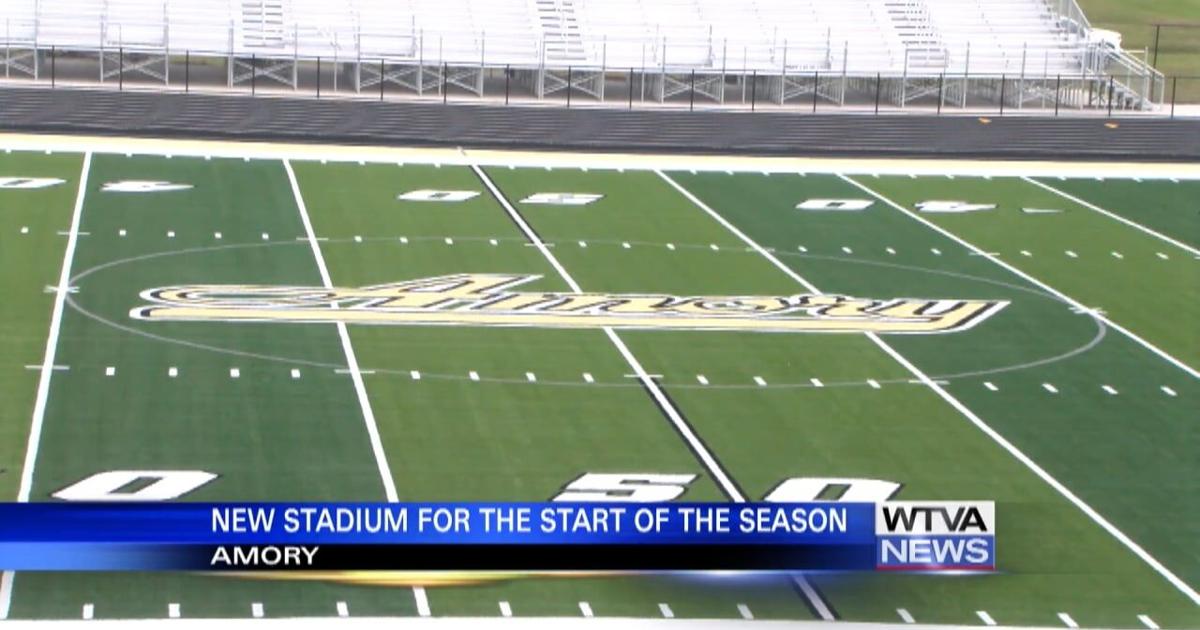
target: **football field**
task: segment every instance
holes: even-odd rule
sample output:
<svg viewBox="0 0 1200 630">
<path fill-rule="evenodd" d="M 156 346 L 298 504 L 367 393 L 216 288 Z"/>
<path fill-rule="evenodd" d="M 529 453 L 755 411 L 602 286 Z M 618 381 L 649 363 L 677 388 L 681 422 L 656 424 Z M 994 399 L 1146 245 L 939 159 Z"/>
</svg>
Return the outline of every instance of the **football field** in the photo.
<svg viewBox="0 0 1200 630">
<path fill-rule="evenodd" d="M 114 498 L 213 501 L 531 501 L 625 497 L 696 501 L 995 500 L 999 572 L 987 575 L 827 574 L 790 575 L 336 574 L 264 576 L 6 573 L 0 587 L 0 615 L 16 619 L 400 616 L 521 616 L 834 620 L 1110 628 L 1196 628 L 1200 620 L 1200 181 L 1102 169 L 1090 177 L 993 174 L 986 165 L 962 167 L 957 175 L 907 174 L 893 161 L 888 169 L 757 168 L 748 158 L 693 169 L 643 156 L 622 167 L 573 164 L 571 156 L 435 160 L 418 153 L 368 151 L 366 160 L 313 150 L 242 156 L 236 145 L 123 151 L 101 141 L 77 151 L 12 149 L 0 154 L 0 279 L 9 297 L 0 306 L 0 494 L 8 501 Z"/>
</svg>

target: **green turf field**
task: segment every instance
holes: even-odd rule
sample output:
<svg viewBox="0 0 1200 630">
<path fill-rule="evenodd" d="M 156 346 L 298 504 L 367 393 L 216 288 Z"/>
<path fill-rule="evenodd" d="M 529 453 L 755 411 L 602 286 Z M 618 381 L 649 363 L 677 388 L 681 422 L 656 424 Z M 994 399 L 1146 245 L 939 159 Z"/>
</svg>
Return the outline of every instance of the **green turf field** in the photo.
<svg viewBox="0 0 1200 630">
<path fill-rule="evenodd" d="M 105 471 L 205 471 L 181 500 L 549 500 L 585 474 L 664 475 L 686 501 L 751 501 L 868 496 L 997 501 L 1000 572 L 985 576 L 846 575 L 690 576 L 453 576 L 469 583 L 448 585 L 423 575 L 334 576 L 306 582 L 189 575 L 5 575 L 0 610 L 20 619 L 339 616 L 583 616 L 810 619 L 1117 628 L 1200 627 L 1200 457 L 1200 327 L 1200 223 L 1193 181 L 895 176 L 375 163 L 110 154 L 8 153 L 0 157 L 0 278 L 16 297 L 0 309 L 0 336 L 10 349 L 0 375 L 0 489 L 9 500 L 41 501 Z M 964 329 L 923 334 L 634 329 L 608 327 L 367 325 L 294 321 L 273 314 L 205 316 L 132 316 L 167 288 L 188 285 L 256 285 L 353 289 L 461 274 L 503 274 L 528 280 L 511 291 L 566 294 L 701 296 L 849 296 L 878 299 L 982 301 L 999 305 Z M 4 185 L 5 177 L 62 179 L 40 187 Z M 121 492 L 140 490 L 136 472 Z"/>
</svg>

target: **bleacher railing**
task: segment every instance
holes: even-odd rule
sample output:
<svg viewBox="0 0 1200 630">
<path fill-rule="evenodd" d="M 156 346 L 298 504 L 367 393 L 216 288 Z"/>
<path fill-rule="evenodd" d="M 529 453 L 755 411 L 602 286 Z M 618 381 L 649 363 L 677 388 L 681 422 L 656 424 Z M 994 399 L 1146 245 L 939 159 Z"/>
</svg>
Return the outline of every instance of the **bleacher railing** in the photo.
<svg viewBox="0 0 1200 630">
<path fill-rule="evenodd" d="M 977 111 L 997 109 L 1164 111 L 1173 93 L 1170 81 L 1142 60 L 1107 43 L 1067 38 L 1059 43 L 1007 47 L 983 46 L 896 49 L 885 44 L 859 46 L 827 36 L 817 41 L 750 42 L 718 38 L 588 38 L 565 60 L 545 41 L 496 33 L 437 33 L 414 27 L 379 30 L 333 24 L 317 27 L 292 26 L 273 33 L 269 40 L 248 35 L 232 22 L 224 29 L 189 29 L 159 20 L 101 24 L 89 33 L 58 33 L 43 23 L 8 20 L 3 24 L 0 79 L 9 85 L 64 86 L 111 89 L 147 89 L 331 97 L 432 98 L 530 104 L 615 104 L 652 103 L 663 106 L 761 108 L 811 105 L 811 109 L 877 110 L 881 108 Z M 1078 10 L 1073 0 L 1051 0 L 1068 15 Z"/>
</svg>

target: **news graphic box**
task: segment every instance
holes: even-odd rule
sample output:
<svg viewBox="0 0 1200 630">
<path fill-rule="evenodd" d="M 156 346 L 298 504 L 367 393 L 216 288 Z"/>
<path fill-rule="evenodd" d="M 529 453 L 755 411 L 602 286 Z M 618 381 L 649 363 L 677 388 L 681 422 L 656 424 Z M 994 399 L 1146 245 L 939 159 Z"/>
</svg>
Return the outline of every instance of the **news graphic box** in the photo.
<svg viewBox="0 0 1200 630">
<path fill-rule="evenodd" d="M 951 501 L 921 502 L 887 502 L 875 504 L 875 531 L 877 539 L 877 570 L 929 571 L 993 571 L 996 565 L 995 531 L 995 503 L 990 501 L 955 502 Z"/>
</svg>

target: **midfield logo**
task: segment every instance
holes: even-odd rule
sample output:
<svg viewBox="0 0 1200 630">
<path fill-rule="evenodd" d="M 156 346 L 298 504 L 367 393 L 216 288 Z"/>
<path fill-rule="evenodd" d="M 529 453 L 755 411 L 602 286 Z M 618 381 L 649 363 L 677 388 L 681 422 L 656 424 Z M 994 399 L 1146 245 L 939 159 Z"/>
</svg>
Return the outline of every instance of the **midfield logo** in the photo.
<svg viewBox="0 0 1200 630">
<path fill-rule="evenodd" d="M 837 295 L 800 294 L 784 296 L 679 296 L 656 294 L 521 292 L 511 289 L 541 278 L 537 275 L 497 274 L 456 274 L 360 288 L 337 288 L 247 285 L 187 285 L 144 290 L 140 296 L 152 304 L 132 309 L 133 318 L 156 321 L 296 322 L 341 322 L 351 324 L 495 326 L 791 332 L 943 333 L 968 329 L 1004 308 L 1008 302 L 979 300 L 864 299 Z"/>
</svg>

